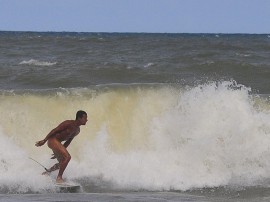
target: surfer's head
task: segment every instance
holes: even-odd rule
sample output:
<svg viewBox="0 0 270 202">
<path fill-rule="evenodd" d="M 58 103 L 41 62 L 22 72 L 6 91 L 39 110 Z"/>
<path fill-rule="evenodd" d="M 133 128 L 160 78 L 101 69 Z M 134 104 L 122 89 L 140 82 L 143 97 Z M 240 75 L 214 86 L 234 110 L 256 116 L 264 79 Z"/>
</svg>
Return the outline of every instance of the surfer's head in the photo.
<svg viewBox="0 0 270 202">
<path fill-rule="evenodd" d="M 87 113 L 85 111 L 79 110 L 78 112 L 77 110 L 76 116 L 76 120 L 80 119 L 78 118 L 83 118 L 83 115 L 86 115 L 87 117 Z"/>
<path fill-rule="evenodd" d="M 76 116 L 76 120 L 80 120 L 81 125 L 85 125 L 87 121 L 87 113 L 85 111 L 79 110 L 78 112 L 77 110 Z"/>
</svg>

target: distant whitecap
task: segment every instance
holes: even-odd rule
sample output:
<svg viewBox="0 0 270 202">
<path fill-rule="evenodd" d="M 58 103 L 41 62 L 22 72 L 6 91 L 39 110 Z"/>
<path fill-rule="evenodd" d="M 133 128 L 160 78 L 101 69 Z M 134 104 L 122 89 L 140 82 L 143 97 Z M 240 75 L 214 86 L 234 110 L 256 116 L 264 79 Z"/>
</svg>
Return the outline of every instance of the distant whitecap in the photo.
<svg viewBox="0 0 270 202">
<path fill-rule="evenodd" d="M 21 65 L 29 65 L 44 66 L 52 66 L 58 63 L 56 62 L 51 62 L 41 61 L 33 59 L 29 59 L 31 60 L 25 60 L 19 63 Z"/>
<path fill-rule="evenodd" d="M 144 64 L 144 68 L 147 68 L 154 65 L 154 63 L 149 63 L 145 65 Z"/>
</svg>

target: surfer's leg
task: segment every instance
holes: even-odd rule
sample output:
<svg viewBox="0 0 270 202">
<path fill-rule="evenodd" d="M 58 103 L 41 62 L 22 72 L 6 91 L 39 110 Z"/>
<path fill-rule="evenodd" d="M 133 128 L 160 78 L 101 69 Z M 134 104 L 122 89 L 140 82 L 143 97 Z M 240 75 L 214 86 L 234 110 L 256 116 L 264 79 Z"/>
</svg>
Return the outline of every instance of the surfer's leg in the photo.
<svg viewBox="0 0 270 202">
<path fill-rule="evenodd" d="M 59 152 L 60 156 L 58 157 L 57 158 L 59 162 L 58 165 L 59 171 L 56 181 L 59 183 L 65 182 L 64 181 L 62 178 L 62 176 L 68 164 L 71 159 L 71 156 L 70 155 L 64 146 L 63 145 L 60 149 L 61 151 Z"/>
<path fill-rule="evenodd" d="M 59 169 L 60 167 L 60 163 L 56 163 L 56 164 L 52 166 L 52 167 L 48 169 L 48 172 L 52 172 Z"/>
<path fill-rule="evenodd" d="M 59 169 L 60 168 L 60 164 L 58 163 L 57 163 L 54 165 L 46 171 L 41 174 L 44 175 L 48 175 L 52 172 Z"/>
<path fill-rule="evenodd" d="M 60 183 L 63 182 L 62 176 L 71 158 L 71 157 L 67 150 L 66 149 L 57 139 L 53 138 L 51 139 L 49 139 L 48 144 L 49 147 L 51 148 L 58 158 L 59 164 L 55 164 L 56 167 L 52 166 L 56 169 L 58 165 L 59 171 L 58 175 L 56 181 L 56 182 Z"/>
</svg>

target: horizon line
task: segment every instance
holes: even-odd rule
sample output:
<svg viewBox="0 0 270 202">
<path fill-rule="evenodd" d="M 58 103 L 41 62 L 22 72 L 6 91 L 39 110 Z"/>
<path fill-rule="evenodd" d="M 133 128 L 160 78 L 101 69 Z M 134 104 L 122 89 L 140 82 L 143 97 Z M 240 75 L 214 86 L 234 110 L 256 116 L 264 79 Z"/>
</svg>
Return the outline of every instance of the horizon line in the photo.
<svg viewBox="0 0 270 202">
<path fill-rule="evenodd" d="M 89 33 L 104 34 L 102 33 L 111 34 L 198 34 L 217 35 L 257 35 L 266 35 L 270 34 L 270 33 L 254 33 L 236 32 L 214 32 L 133 32 L 129 31 L 125 32 L 112 31 L 114 32 L 104 31 L 30 31 L 22 30 L 24 31 L 14 30 L 0 30 L 0 32 L 13 32 L 32 33 L 80 33 L 84 34 Z"/>
</svg>

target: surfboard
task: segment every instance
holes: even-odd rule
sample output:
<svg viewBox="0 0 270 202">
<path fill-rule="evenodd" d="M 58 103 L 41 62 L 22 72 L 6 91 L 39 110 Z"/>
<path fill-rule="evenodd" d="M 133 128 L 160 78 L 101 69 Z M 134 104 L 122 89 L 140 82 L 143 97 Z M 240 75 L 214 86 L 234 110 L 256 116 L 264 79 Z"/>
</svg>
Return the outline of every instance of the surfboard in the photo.
<svg viewBox="0 0 270 202">
<path fill-rule="evenodd" d="M 63 183 L 55 183 L 55 186 L 59 192 L 67 192 L 71 193 L 78 192 L 81 190 L 81 186 L 79 184 Z"/>
<path fill-rule="evenodd" d="M 57 191 L 62 192 L 72 192 L 70 193 L 79 192 L 81 190 L 81 186 L 79 184 L 75 184 L 71 182 L 72 183 L 54 183 L 55 187 L 56 187 Z M 43 175 L 43 172 L 42 175 L 48 177 L 53 181 L 50 176 L 50 171 L 44 166 L 40 163 L 34 159 L 30 157 L 28 158 L 32 160 L 44 168 L 46 172 L 45 173 L 47 172 L 48 173 Z"/>
</svg>

